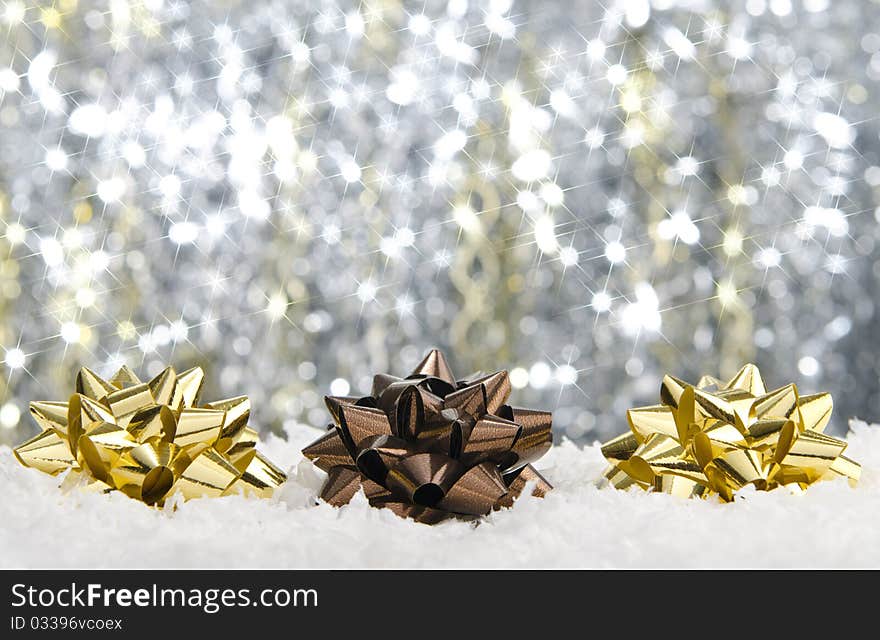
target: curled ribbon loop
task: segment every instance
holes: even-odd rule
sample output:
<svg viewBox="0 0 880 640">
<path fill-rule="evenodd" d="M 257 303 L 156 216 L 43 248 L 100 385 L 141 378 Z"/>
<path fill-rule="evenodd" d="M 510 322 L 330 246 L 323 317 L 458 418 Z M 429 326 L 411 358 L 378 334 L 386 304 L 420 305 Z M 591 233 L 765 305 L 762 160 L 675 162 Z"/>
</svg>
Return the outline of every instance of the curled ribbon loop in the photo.
<svg viewBox="0 0 880 640">
<path fill-rule="evenodd" d="M 131 370 L 124 366 L 108 382 L 87 368 L 82 368 L 76 379 L 76 391 L 67 402 L 36 401 L 30 404 L 30 413 L 42 429 L 41 433 L 15 449 L 14 453 L 22 464 L 54 475 L 69 468 L 88 475 L 97 489 L 118 491 L 151 505 L 162 505 L 169 496 L 179 493 L 185 498 L 222 496 L 239 492 L 267 497 L 286 479 L 285 474 L 256 450 L 257 432 L 248 427 L 250 404 L 246 395 L 203 405 L 197 404 L 204 377 L 202 369 L 197 367 L 179 374 L 169 367 L 148 382 L 141 382 Z"/>
<path fill-rule="evenodd" d="M 803 490 L 816 481 L 844 476 L 854 483 L 859 479 L 860 465 L 842 455 L 848 443 L 822 433 L 830 420 L 833 403 L 829 393 L 801 396 L 793 383 L 768 392 L 757 367 L 747 363 L 730 381 L 724 382 L 705 375 L 696 386 L 668 375 L 664 377 L 660 391 L 661 404 L 631 409 L 626 413 L 631 430 L 605 443 L 601 451 L 611 463 L 604 476 L 616 488 L 640 487 L 687 497 L 717 495 L 724 501 L 732 501 L 736 491 L 750 484 L 761 490 L 770 490 L 783 485 L 793 490 Z"/>
<path fill-rule="evenodd" d="M 501 507 L 510 507 L 530 481 L 534 485 L 533 495 L 542 496 L 553 487 L 529 464 L 547 452 L 552 444 L 551 413 L 506 406 L 511 389 L 506 371 L 457 381 L 442 353 L 433 349 L 408 377 L 402 379 L 383 374 L 376 375 L 370 397 L 325 397 L 325 402 L 335 422 L 327 432 L 303 450 L 304 455 L 329 474 L 320 498 L 335 506 L 345 505 L 362 488 L 371 505 L 391 509 L 394 513 L 426 523 L 435 523 L 450 517 L 479 517 Z"/>
</svg>

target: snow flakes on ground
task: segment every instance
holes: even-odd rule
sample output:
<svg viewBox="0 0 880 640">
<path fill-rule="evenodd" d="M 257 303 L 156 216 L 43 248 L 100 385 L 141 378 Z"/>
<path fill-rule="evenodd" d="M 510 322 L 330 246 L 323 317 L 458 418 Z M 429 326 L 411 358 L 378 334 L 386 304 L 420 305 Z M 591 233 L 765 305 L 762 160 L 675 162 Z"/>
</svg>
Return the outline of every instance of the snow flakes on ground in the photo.
<svg viewBox="0 0 880 640">
<path fill-rule="evenodd" d="M 286 439 L 269 435 L 260 448 L 281 467 L 289 469 L 289 480 L 272 500 L 232 497 L 195 500 L 161 510 L 150 508 L 119 493 L 101 494 L 59 488 L 60 479 L 20 466 L 7 447 L 0 448 L 0 498 L 4 519 L 0 529 L 0 567 L 241 567 L 303 568 L 422 567 L 428 568 L 525 567 L 880 567 L 880 426 L 852 420 L 847 455 L 863 464 L 862 481 L 853 489 L 843 480 L 816 484 L 804 493 L 743 491 L 735 504 L 684 499 L 638 491 L 626 492 L 596 486 L 605 464 L 597 444 L 580 448 L 565 439 L 537 464 L 556 489 L 544 499 L 523 496 L 511 510 L 494 513 L 479 524 L 450 521 L 431 527 L 398 518 L 389 511 L 371 508 L 361 494 L 340 510 L 314 501 L 324 476 L 298 452 L 318 434 L 308 426 L 290 430 Z"/>
</svg>

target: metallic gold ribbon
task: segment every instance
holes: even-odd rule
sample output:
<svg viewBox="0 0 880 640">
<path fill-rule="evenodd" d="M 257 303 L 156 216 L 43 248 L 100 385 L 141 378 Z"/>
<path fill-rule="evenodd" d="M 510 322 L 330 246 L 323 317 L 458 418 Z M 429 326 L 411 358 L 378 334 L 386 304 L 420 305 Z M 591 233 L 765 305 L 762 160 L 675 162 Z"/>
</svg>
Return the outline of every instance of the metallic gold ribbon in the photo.
<svg viewBox="0 0 880 640">
<path fill-rule="evenodd" d="M 534 484 L 533 495 L 543 497 L 552 487 L 530 464 L 548 451 L 552 443 L 551 413 L 506 406 L 511 389 L 506 371 L 457 382 L 443 354 L 433 349 L 408 377 L 402 379 L 383 374 L 376 375 L 370 397 L 325 397 L 325 402 L 336 424 L 302 452 L 329 475 L 319 497 L 335 506 L 345 505 L 362 488 L 372 506 L 387 508 L 401 516 L 432 524 L 451 517 L 472 518 L 485 515 L 494 509 L 511 506 L 530 481 Z"/>
<path fill-rule="evenodd" d="M 198 399 L 204 378 L 203 370 L 197 367 L 178 374 L 170 366 L 148 382 L 141 382 L 131 370 L 124 366 L 108 382 L 87 368 L 81 368 L 76 380 L 76 391 L 67 402 L 36 401 L 31 403 L 29 410 L 43 432 L 13 450 L 21 464 L 52 474 L 69 469 L 86 474 L 106 490 L 116 490 L 151 505 L 161 505 L 176 492 L 186 498 L 227 495 L 239 492 L 267 498 L 286 478 L 285 474 L 256 450 L 257 432 L 247 426 L 250 410 L 249 398 L 242 396 L 198 406 Z"/>
<path fill-rule="evenodd" d="M 767 393 L 758 367 L 748 363 L 730 380 L 725 383 L 705 375 L 696 386 L 668 375 L 664 377 L 660 390 L 661 404 L 628 410 L 627 417 L 632 430 L 605 443 L 601 450 L 611 463 L 604 476 L 616 488 L 639 487 L 687 497 L 717 495 L 724 501 L 732 501 L 736 491 L 750 484 L 761 490 L 770 490 L 783 485 L 799 491 L 820 480 L 844 476 L 854 484 L 860 476 L 860 465 L 842 455 L 848 443 L 822 433 L 830 420 L 833 402 L 829 393 L 801 396 L 793 383 Z"/>
</svg>

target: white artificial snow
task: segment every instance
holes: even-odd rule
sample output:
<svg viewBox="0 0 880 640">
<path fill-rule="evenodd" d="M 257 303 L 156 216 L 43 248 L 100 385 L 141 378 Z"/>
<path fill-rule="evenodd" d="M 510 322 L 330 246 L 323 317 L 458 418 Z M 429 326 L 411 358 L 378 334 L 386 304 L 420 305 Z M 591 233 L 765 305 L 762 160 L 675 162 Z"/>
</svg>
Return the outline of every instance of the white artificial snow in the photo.
<svg viewBox="0 0 880 640">
<path fill-rule="evenodd" d="M 390 512 L 369 507 L 362 495 L 341 510 L 313 501 L 324 475 L 302 459 L 299 450 L 319 433 L 305 426 L 289 432 L 287 440 L 273 436 L 264 438 L 260 448 L 281 466 L 290 469 L 289 480 L 271 501 L 238 497 L 194 500 L 161 510 L 150 508 L 119 493 L 103 494 L 59 489 L 60 479 L 19 466 L 8 447 L 0 447 L 0 567 L 277 567 L 281 568 L 378 567 L 880 567 L 880 427 L 852 420 L 847 455 L 863 464 L 862 482 L 854 489 L 843 480 L 816 484 L 804 493 L 743 491 L 735 504 L 677 498 L 639 491 L 625 492 L 595 486 L 605 466 L 598 445 L 580 448 L 565 440 L 537 464 L 556 488 L 544 500 L 523 496 L 512 509 L 493 514 L 478 525 L 453 521 L 430 527 L 398 518 Z"/>
</svg>

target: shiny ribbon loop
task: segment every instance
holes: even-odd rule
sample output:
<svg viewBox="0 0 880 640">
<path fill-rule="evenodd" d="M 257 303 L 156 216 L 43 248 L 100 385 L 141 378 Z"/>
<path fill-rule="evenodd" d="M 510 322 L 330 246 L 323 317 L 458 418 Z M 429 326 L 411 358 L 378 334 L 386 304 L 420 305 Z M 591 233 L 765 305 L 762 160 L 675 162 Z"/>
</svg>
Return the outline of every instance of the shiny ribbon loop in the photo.
<svg viewBox="0 0 880 640">
<path fill-rule="evenodd" d="M 529 482 L 533 484 L 533 495 L 542 496 L 552 487 L 530 464 L 546 453 L 552 444 L 551 413 L 511 407 L 505 404 L 511 390 L 506 370 L 457 382 L 443 354 L 433 349 L 406 379 L 383 374 L 375 375 L 370 397 L 325 397 L 325 402 L 336 424 L 303 451 L 304 455 L 329 474 L 319 497 L 336 506 L 345 505 L 362 488 L 371 505 L 390 509 L 398 515 L 433 524 L 450 517 L 480 517 L 498 508 L 511 506 Z"/>
<path fill-rule="evenodd" d="M 822 433 L 830 420 L 833 403 L 829 393 L 800 396 L 794 383 L 768 392 L 757 367 L 748 363 L 727 383 L 705 375 L 696 387 L 669 375 L 664 376 L 660 390 L 661 404 L 631 409 L 626 413 L 631 430 L 603 444 L 602 451 L 611 464 L 604 477 L 616 488 L 634 486 L 684 496 L 718 495 L 725 501 L 733 501 L 735 492 L 748 484 L 760 490 L 770 490 L 783 485 L 795 490 L 803 490 L 816 481 L 844 476 L 854 483 L 860 476 L 860 465 L 842 455 L 848 443 Z"/>
<path fill-rule="evenodd" d="M 69 469 L 86 474 L 99 489 L 120 491 L 147 504 L 162 505 L 172 494 L 179 493 L 185 498 L 226 495 L 239 492 L 267 497 L 286 479 L 285 474 L 256 450 L 257 433 L 247 426 L 250 410 L 249 399 L 243 396 L 196 406 L 204 378 L 204 372 L 197 367 L 179 374 L 169 367 L 147 383 L 141 382 L 129 368 L 123 367 L 108 381 L 86 368 L 81 369 L 76 380 L 76 391 L 67 402 L 32 402 L 30 412 L 43 431 L 14 450 L 21 464 L 52 474 Z"/>
</svg>

